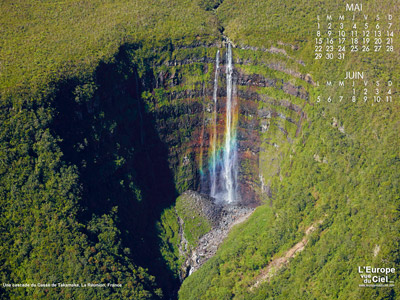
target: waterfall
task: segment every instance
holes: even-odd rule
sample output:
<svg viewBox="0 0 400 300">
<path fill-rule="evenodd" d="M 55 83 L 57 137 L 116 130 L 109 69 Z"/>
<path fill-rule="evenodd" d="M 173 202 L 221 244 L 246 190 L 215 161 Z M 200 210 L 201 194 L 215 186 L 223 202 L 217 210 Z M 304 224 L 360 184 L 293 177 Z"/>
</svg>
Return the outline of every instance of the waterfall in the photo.
<svg viewBox="0 0 400 300">
<path fill-rule="evenodd" d="M 228 43 L 226 54 L 226 85 L 227 87 L 225 123 L 224 139 L 218 137 L 218 105 L 217 100 L 219 69 L 220 52 L 217 50 L 216 59 L 216 64 L 214 81 L 213 100 L 213 109 L 212 126 L 210 134 L 210 157 L 209 161 L 210 195 L 218 201 L 231 203 L 237 200 L 236 192 L 237 186 L 237 149 L 236 136 L 237 114 L 237 107 L 236 98 L 232 96 L 235 94 L 235 86 L 233 83 L 233 74 L 232 53 L 231 44 Z"/>
<path fill-rule="evenodd" d="M 219 63 L 219 51 L 218 49 L 216 56 L 216 65 L 214 81 L 213 99 L 214 103 L 213 122 L 212 147 L 212 152 L 210 173 L 210 177 L 211 187 L 210 192 L 211 196 L 216 196 L 217 180 L 216 170 L 217 166 L 217 111 L 217 95 L 218 85 Z"/>
<path fill-rule="evenodd" d="M 236 130 L 234 127 L 234 117 L 236 105 L 232 100 L 233 82 L 232 78 L 233 72 L 231 43 L 228 43 L 227 57 L 226 74 L 227 95 L 226 106 L 226 117 L 225 140 L 223 159 L 223 169 L 221 175 L 222 176 L 221 181 L 223 184 L 224 200 L 230 203 L 236 200 L 236 185 L 237 175 L 236 177 L 237 167 Z"/>
</svg>

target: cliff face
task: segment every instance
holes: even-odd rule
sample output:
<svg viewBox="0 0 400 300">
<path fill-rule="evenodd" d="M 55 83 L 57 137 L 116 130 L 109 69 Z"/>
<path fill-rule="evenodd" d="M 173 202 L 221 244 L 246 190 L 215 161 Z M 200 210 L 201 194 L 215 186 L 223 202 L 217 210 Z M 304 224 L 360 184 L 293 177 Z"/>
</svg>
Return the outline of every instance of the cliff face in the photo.
<svg viewBox="0 0 400 300">
<path fill-rule="evenodd" d="M 309 75 L 302 74 L 298 71 L 302 66 L 298 62 L 298 70 L 287 68 L 278 54 L 272 54 L 272 63 L 263 51 L 248 49 L 233 49 L 233 80 L 235 88 L 234 95 L 237 99 L 239 108 L 237 133 L 239 170 L 239 193 L 242 204 L 253 206 L 260 204 L 262 199 L 271 198 L 270 181 L 273 176 L 279 175 L 279 161 L 284 158 L 293 142 L 299 134 L 307 116 L 302 110 L 308 99 L 308 89 L 312 80 Z M 224 46 L 203 46 L 195 48 L 171 50 L 168 61 L 162 61 L 154 68 L 155 86 L 148 92 L 146 101 L 155 120 L 155 127 L 161 138 L 169 150 L 168 158 L 170 167 L 174 172 L 175 183 L 179 192 L 192 189 L 208 194 L 210 187 L 209 176 L 209 167 L 213 127 L 212 115 L 214 107 L 213 96 L 215 67 L 215 54 L 218 48 L 221 52 L 217 97 L 217 135 L 220 141 L 224 139 L 226 104 L 226 59 Z M 250 58 L 255 55 L 261 56 L 255 62 Z M 279 64 L 273 61 L 281 61 Z"/>
</svg>

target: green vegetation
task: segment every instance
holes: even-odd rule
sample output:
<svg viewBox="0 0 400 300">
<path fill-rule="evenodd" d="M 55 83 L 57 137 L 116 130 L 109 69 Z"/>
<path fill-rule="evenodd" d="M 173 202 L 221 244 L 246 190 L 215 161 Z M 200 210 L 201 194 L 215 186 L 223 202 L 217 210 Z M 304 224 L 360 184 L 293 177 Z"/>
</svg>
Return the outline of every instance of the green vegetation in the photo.
<svg viewBox="0 0 400 300">
<path fill-rule="evenodd" d="M 186 195 L 181 195 L 177 200 L 176 204 L 176 208 L 178 215 L 182 220 L 184 225 L 183 230 L 184 235 L 188 242 L 191 247 L 197 246 L 197 242 L 200 237 L 206 233 L 211 229 L 211 225 L 202 211 L 200 207 L 195 205 Z"/>
<path fill-rule="evenodd" d="M 182 263 L 182 256 L 179 252 L 179 245 L 181 244 L 180 227 L 175 207 L 165 209 L 162 215 L 160 222 L 156 225 L 159 232 L 159 236 L 161 240 L 160 250 L 163 257 L 172 271 L 176 277 L 180 274 L 180 270 Z"/>
<path fill-rule="evenodd" d="M 78 217 L 79 213 L 80 189 L 78 182 L 78 173 L 76 167 L 69 166 L 61 160 L 62 155 L 56 141 L 47 130 L 38 128 L 46 115 L 44 110 L 39 110 L 37 114 L 30 112 L 19 113 L 11 120 L 3 120 L 1 136 L 2 146 L 9 152 L 2 152 L 1 179 L 1 194 L 2 198 L 1 213 L 1 243 L 0 254 L 3 262 L 1 266 L 2 281 L 6 283 L 102 283 L 122 283 L 130 289 L 62 288 L 15 288 L 2 290 L 4 298 L 18 299 L 57 298 L 62 295 L 66 298 L 83 298 L 89 296 L 94 298 L 127 299 L 148 299 L 160 294 L 161 290 L 155 289 L 154 278 L 128 260 L 125 254 L 130 249 L 123 249 L 120 240 L 120 233 L 115 225 L 117 209 L 113 208 L 108 215 L 99 215 L 86 224 L 80 221 Z M 35 137 L 31 145 L 23 139 L 30 135 Z"/>
<path fill-rule="evenodd" d="M 217 36 L 217 30 L 215 26 L 215 17 L 200 9 L 197 1 L 154 1 L 136 2 L 120 0 L 116 1 L 70 1 L 66 2 L 56 1 L 1 1 L 0 10 L 5 13 L 1 15 L 2 31 L 2 44 L 0 57 L 3 61 L 2 65 L 0 87 L 3 92 L 20 88 L 24 85 L 36 92 L 41 92 L 49 82 L 57 81 L 60 76 L 67 77 L 82 75 L 94 69 L 100 61 L 107 61 L 111 59 L 121 45 L 128 43 L 149 42 L 150 47 L 165 47 L 164 41 L 168 39 L 174 43 L 186 45 L 196 42 L 207 42 L 214 41 Z"/>
</svg>

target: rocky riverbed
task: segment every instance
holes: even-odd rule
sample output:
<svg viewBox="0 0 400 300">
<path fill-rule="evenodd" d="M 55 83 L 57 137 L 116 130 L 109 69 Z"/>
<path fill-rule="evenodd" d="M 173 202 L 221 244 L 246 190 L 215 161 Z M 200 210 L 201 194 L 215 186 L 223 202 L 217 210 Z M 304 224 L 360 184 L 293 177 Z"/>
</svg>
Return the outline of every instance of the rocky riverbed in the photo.
<svg viewBox="0 0 400 300">
<path fill-rule="evenodd" d="M 190 202 L 205 215 L 212 225 L 211 230 L 202 236 L 194 249 L 188 249 L 187 241 L 184 236 L 181 236 L 181 246 L 180 244 L 181 253 L 185 253 L 186 258 L 182 267 L 185 271 L 182 279 L 190 275 L 198 269 L 209 259 L 214 256 L 219 246 L 226 237 L 234 225 L 238 224 L 246 220 L 251 215 L 254 210 L 255 209 L 238 204 L 222 203 L 221 202 L 217 203 L 210 197 L 191 191 L 185 192 L 186 200 Z M 181 221 L 179 226 L 185 226 Z M 179 233 L 183 233 L 182 229 Z"/>
</svg>

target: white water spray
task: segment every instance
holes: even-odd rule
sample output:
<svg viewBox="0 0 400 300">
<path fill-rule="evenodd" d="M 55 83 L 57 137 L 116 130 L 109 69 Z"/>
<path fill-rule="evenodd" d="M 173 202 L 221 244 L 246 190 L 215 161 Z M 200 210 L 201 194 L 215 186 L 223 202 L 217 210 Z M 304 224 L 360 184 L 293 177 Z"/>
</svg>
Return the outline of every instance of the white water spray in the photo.
<svg viewBox="0 0 400 300">
<path fill-rule="evenodd" d="M 218 85 L 219 63 L 219 51 L 218 49 L 216 56 L 216 68 L 215 73 L 214 84 L 213 97 L 214 105 L 213 122 L 214 120 L 213 129 L 213 138 L 214 140 L 212 144 L 212 158 L 210 174 L 211 184 L 211 191 L 210 195 L 214 197 L 216 195 L 217 181 L 216 171 L 217 157 L 216 149 L 217 143 L 217 108 L 218 110 L 217 103 L 217 95 Z"/>
</svg>

